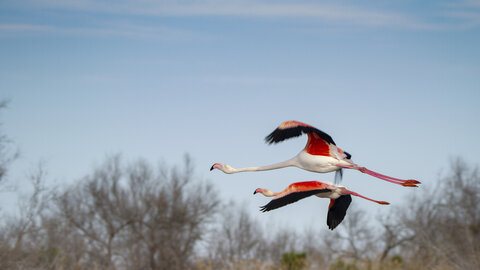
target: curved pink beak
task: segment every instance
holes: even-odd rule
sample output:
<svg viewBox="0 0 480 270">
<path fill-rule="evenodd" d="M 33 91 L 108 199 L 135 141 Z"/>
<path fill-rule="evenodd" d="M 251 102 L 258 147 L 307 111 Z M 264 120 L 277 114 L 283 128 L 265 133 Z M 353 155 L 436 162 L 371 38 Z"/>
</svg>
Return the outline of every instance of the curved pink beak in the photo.
<svg viewBox="0 0 480 270">
<path fill-rule="evenodd" d="M 264 191 L 265 190 L 261 188 L 257 188 L 254 192 L 253 194 L 255 195 L 257 193 L 263 193 Z"/>
<path fill-rule="evenodd" d="M 221 164 L 217 163 L 215 163 L 215 165 L 214 163 L 210 169 L 211 172 L 213 169 L 220 169 Z"/>
</svg>

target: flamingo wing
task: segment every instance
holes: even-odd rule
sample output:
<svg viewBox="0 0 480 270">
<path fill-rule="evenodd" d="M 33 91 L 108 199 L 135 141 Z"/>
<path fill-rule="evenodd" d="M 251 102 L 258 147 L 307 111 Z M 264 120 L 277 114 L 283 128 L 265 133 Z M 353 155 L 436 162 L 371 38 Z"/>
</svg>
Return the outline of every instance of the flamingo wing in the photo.
<svg viewBox="0 0 480 270">
<path fill-rule="evenodd" d="M 352 200 L 350 195 L 343 195 L 336 199 L 331 199 L 331 204 L 330 202 L 329 210 L 327 216 L 327 222 L 328 228 L 332 230 L 336 228 L 343 220 L 346 214 L 346 212 Z"/>
<path fill-rule="evenodd" d="M 265 212 L 276 209 L 295 202 L 302 199 L 319 193 L 326 192 L 331 192 L 331 190 L 327 188 L 323 188 L 325 189 L 317 189 L 302 191 L 296 191 L 287 193 L 286 195 L 278 196 L 272 200 L 267 204 L 261 207 L 260 211 Z"/>
<path fill-rule="evenodd" d="M 277 143 L 290 138 L 299 136 L 303 134 L 307 134 L 314 133 L 318 135 L 321 139 L 325 141 L 325 143 L 335 145 L 335 143 L 331 137 L 331 136 L 324 132 L 314 127 L 304 123 L 297 121 L 287 121 L 282 123 L 271 133 L 265 138 L 266 142 L 270 144 Z"/>
<path fill-rule="evenodd" d="M 308 140 L 304 150 L 311 155 L 332 156 L 336 156 L 337 148 L 331 136 L 324 132 L 314 127 L 304 123 L 296 121 L 287 121 L 284 122 L 265 138 L 266 142 L 270 144 L 277 143 L 290 138 L 299 136 L 302 134 L 308 134 Z"/>
</svg>

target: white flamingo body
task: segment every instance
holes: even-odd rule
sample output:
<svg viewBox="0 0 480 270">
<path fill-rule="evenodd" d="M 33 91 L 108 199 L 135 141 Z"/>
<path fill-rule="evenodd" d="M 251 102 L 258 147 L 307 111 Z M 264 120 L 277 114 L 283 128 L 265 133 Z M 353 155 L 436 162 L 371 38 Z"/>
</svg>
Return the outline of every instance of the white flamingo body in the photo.
<svg viewBox="0 0 480 270">
<path fill-rule="evenodd" d="M 341 189 L 337 188 L 333 190 L 332 190 L 329 192 L 325 192 L 314 194 L 318 197 L 321 198 L 338 199 L 341 195 L 342 197 Z M 341 186 L 344 188 L 346 187 Z"/>
<path fill-rule="evenodd" d="M 293 158 L 294 166 L 306 170 L 314 172 L 324 173 L 333 172 L 342 168 L 336 165 L 341 164 L 348 166 L 357 166 L 349 160 L 345 159 L 338 159 L 333 157 L 327 156 L 313 155 L 308 153 L 303 149 L 298 155 Z"/>
<path fill-rule="evenodd" d="M 341 178 L 341 173 L 342 169 L 354 169 L 386 181 L 409 187 L 416 187 L 420 182 L 416 180 L 404 180 L 384 175 L 359 166 L 351 161 L 351 155 L 339 148 L 328 134 L 307 124 L 296 121 L 286 121 L 265 138 L 268 143 L 277 143 L 287 139 L 305 134 L 308 134 L 308 140 L 304 149 L 293 158 L 283 162 L 265 166 L 240 168 L 238 169 L 234 168 L 229 165 L 221 163 L 215 163 L 209 170 L 218 169 L 228 174 L 241 172 L 270 170 L 293 166 L 309 171 L 321 173 L 326 173 L 336 171 Z"/>
</svg>

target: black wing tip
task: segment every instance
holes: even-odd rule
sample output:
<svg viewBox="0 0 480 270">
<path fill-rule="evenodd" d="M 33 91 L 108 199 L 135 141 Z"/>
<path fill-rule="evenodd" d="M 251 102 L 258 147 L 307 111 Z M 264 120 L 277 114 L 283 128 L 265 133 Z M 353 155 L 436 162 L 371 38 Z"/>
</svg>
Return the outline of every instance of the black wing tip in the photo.
<svg viewBox="0 0 480 270">
<path fill-rule="evenodd" d="M 339 224 L 335 225 L 328 225 L 328 228 L 333 231 L 338 225 Z"/>
<path fill-rule="evenodd" d="M 303 133 L 301 127 L 293 127 L 291 128 L 284 128 L 286 129 L 277 128 L 267 136 L 265 138 L 266 143 L 270 144 L 282 142 L 283 141 L 290 138 L 299 136 Z"/>
<path fill-rule="evenodd" d="M 266 135 L 265 140 L 268 144 L 277 143 L 283 141 L 287 139 L 300 136 L 302 133 L 307 134 L 312 132 L 317 134 L 324 140 L 329 144 L 335 145 L 335 143 L 331 137 L 331 136 L 324 132 L 314 127 L 310 126 L 293 126 L 295 127 L 283 128 L 277 128 L 267 136 Z"/>
<path fill-rule="evenodd" d="M 352 200 L 351 195 L 343 195 L 338 198 L 337 198 L 332 206 L 329 210 L 327 216 L 327 224 L 329 229 L 332 230 L 336 228 L 344 219 L 348 208 Z"/>
<path fill-rule="evenodd" d="M 270 133 L 268 136 L 265 137 L 265 141 L 267 144 L 271 144 L 275 142 L 273 134 L 275 132 Z"/>
<path fill-rule="evenodd" d="M 278 128 L 265 137 L 265 141 L 267 144 L 271 144 L 278 143 L 290 137 L 286 136 L 285 135 L 281 129 Z"/>
<path fill-rule="evenodd" d="M 330 230 L 334 230 L 343 220 L 343 218 L 333 217 L 329 217 L 331 218 L 327 218 L 327 223 L 328 227 Z"/>
<path fill-rule="evenodd" d="M 266 212 L 271 210 L 272 209 L 268 209 L 267 205 L 263 205 L 265 206 L 261 206 L 260 209 L 261 212 Z"/>
<path fill-rule="evenodd" d="M 327 219 L 327 223 L 328 227 L 330 230 L 333 230 L 342 222 L 343 218 L 342 220 L 334 219 Z"/>
</svg>

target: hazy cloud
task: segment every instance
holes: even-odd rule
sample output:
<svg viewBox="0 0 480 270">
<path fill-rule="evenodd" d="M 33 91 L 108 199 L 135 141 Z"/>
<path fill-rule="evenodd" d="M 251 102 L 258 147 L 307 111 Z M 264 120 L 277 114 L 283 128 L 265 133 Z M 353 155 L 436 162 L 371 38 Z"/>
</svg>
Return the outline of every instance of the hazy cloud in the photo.
<svg viewBox="0 0 480 270">
<path fill-rule="evenodd" d="M 446 4 L 448 9 L 444 14 L 445 17 L 456 20 L 457 25 L 463 28 L 471 28 L 480 26 L 480 0 L 465 0 L 467 1 L 462 1 L 451 3 Z"/>
<path fill-rule="evenodd" d="M 263 18 L 296 18 L 313 19 L 345 24 L 376 26 L 419 28 L 431 28 L 431 25 L 404 14 L 383 10 L 346 4 L 296 1 L 257 1 L 215 0 L 193 1 L 158 1 L 144 0 L 134 1 L 130 0 L 108 1 L 76 0 L 28 0 L 22 2 L 22 8 L 36 8 L 77 10 L 93 12 L 142 15 L 159 16 L 241 16 Z M 15 2 L 10 1 L 10 6 L 20 7 Z"/>
<path fill-rule="evenodd" d="M 40 10 L 69 11 L 102 14 L 165 17 L 192 17 L 196 16 L 241 17 L 261 19 L 282 19 L 307 20 L 312 24 L 320 23 L 344 27 L 381 27 L 416 30 L 447 30 L 476 27 L 480 24 L 480 1 L 468 0 L 445 4 L 442 12 L 426 10 L 416 14 L 388 10 L 342 2 L 290 1 L 267 1 L 263 0 L 255 1 L 248 0 L 242 1 L 232 0 L 228 1 L 222 0 L 177 1 L 165 0 L 161 1 L 145 0 L 110 0 L 104 1 L 82 0 L 25 0 L 20 4 L 16 1 L 7 0 L 1 5 L 14 10 L 22 10 L 33 11 Z M 199 38 L 203 35 L 190 31 L 165 27 L 154 27 L 142 25 L 130 19 L 124 19 L 130 23 L 105 23 L 109 19 L 97 18 L 99 25 L 77 27 L 61 25 L 37 25 L 33 23 L 27 24 L 23 22 L 9 23 L 0 23 L 0 36 L 52 32 L 63 34 L 96 35 L 131 37 L 156 38 L 167 40 L 186 40 Z"/>
<path fill-rule="evenodd" d="M 156 39 L 166 41 L 187 41 L 203 39 L 207 39 L 208 35 L 203 33 L 199 33 L 182 29 L 168 27 L 166 26 L 146 26 L 132 23 L 116 22 L 111 22 L 88 27 L 52 25 L 23 24 L 7 23 L 0 23 L 0 37 L 22 36 L 36 34 L 47 35 L 51 34 L 55 35 L 72 36 L 124 37 L 125 38 L 139 38 Z"/>
</svg>

